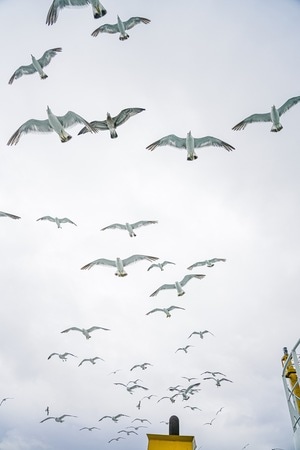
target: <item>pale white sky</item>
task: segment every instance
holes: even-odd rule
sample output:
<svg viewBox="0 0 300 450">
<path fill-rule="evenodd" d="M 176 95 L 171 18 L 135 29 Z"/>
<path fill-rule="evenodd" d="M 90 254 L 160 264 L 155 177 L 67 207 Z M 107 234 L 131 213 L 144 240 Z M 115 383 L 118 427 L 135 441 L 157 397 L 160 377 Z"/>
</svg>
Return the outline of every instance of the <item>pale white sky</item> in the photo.
<svg viewBox="0 0 300 450">
<path fill-rule="evenodd" d="M 269 111 L 272 103 L 279 107 L 289 98 L 300 95 L 299 27 L 300 5 L 296 0 L 239 1 L 201 0 L 151 2 L 144 0 L 106 0 L 107 15 L 95 21 L 90 7 L 63 9 L 53 27 L 44 24 L 51 0 L 0 0 L 2 59 L 0 71 L 1 114 L 0 177 L 0 210 L 22 216 L 19 222 L 0 217 L 2 307 L 0 333 L 0 398 L 13 397 L 0 406 L 0 450 L 122 449 L 138 450 L 147 449 L 147 433 L 168 433 L 168 427 L 161 423 L 175 413 L 180 419 L 180 434 L 195 436 L 197 445 L 205 450 L 240 450 L 249 442 L 248 450 L 293 449 L 291 425 L 281 379 L 282 347 L 292 348 L 299 337 L 299 192 L 300 105 L 296 105 L 282 117 L 282 132 L 270 133 L 271 123 L 253 124 L 238 132 L 231 128 L 250 114 Z M 28 118 L 45 119 L 47 104 L 59 116 L 72 109 L 89 121 L 106 119 L 106 112 L 116 115 L 122 108 L 139 107 L 146 109 L 117 129 L 119 137 L 111 140 L 108 132 L 78 136 L 80 125 L 67 130 L 74 138 L 62 145 L 56 134 L 27 134 L 13 148 L 6 145 L 9 138 Z M 169 133 L 184 137 L 190 129 L 195 137 L 210 135 L 220 138 L 237 148 L 231 154 L 220 148 L 197 149 L 198 159 L 188 163 L 185 152 L 169 146 L 147 151 L 146 146 Z M 99 266 L 83 272 L 80 267 L 98 258 L 126 258 L 134 254 L 148 254 L 177 263 L 160 270 L 147 271 L 150 263 L 143 261 L 127 267 L 128 277 L 117 278 L 113 268 Z M 182 279 L 191 263 L 215 257 L 226 258 L 227 262 L 192 270 L 207 275 L 203 280 L 191 280 L 180 298 L 175 291 L 163 291 L 153 298 L 149 295 L 162 284 Z M 39 58 L 45 50 L 56 47 L 63 49 L 45 69 L 48 79 L 40 80 L 37 74 L 25 76 L 8 85 L 8 80 L 19 66 L 31 63 L 30 53 Z M 90 34 L 103 23 L 115 23 L 118 14 L 123 20 L 139 15 L 152 21 L 129 30 L 130 39 L 121 43 L 117 35 L 101 34 L 95 38 Z M 156 401 L 169 393 L 168 387 L 176 385 L 188 386 L 182 376 L 196 377 L 202 389 L 187 401 Z M 111 223 L 135 222 L 139 220 L 158 220 L 158 224 L 138 229 L 136 239 L 119 230 L 99 231 Z M 107 444 L 136 418 L 147 418 L 152 424 L 121 441 Z M 109 332 L 95 330 L 88 341 L 78 332 L 60 333 L 69 326 L 89 327 L 95 325 L 111 328 Z M 203 380 L 203 371 L 221 371 L 232 381 L 217 388 L 211 380 Z M 149 391 L 136 390 L 132 395 L 113 382 L 126 382 L 139 378 Z M 54 223 L 35 221 L 45 215 L 70 218 L 78 227 L 66 223 L 60 231 Z M 162 314 L 145 315 L 150 309 L 172 305 L 183 306 L 168 319 Z M 50 420 L 42 423 L 47 405 L 51 416 L 74 415 L 61 424 Z M 47 359 L 52 352 L 70 352 L 79 357 L 63 362 L 56 358 Z M 103 358 L 94 365 L 86 363 L 78 367 L 80 360 L 96 356 Z M 202 340 L 190 333 L 204 329 L 213 332 Z M 128 414 L 116 424 L 102 415 Z M 154 365 L 144 371 L 130 367 L 147 361 Z M 136 406 L 145 393 L 158 396 L 143 400 L 140 411 Z M 188 344 L 193 345 L 187 354 L 175 350 Z M 212 426 L 204 425 L 223 407 Z M 86 426 L 102 428 L 91 432 L 79 429 Z M 203 411 L 190 411 L 186 406 L 197 406 Z"/>
</svg>

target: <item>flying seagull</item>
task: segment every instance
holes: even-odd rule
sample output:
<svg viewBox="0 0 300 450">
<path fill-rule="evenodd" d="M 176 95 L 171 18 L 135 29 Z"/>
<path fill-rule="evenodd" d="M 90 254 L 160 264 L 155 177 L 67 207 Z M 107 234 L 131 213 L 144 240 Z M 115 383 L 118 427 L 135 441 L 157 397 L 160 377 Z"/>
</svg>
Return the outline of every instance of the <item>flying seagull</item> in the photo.
<svg viewBox="0 0 300 450">
<path fill-rule="evenodd" d="M 65 217 L 66 218 L 60 218 L 48 216 L 44 216 L 36 220 L 38 221 L 43 220 L 47 220 L 51 222 L 55 222 L 57 226 L 57 227 L 61 229 L 61 223 L 70 223 L 76 226 L 77 226 L 74 222 L 69 219 Z"/>
<path fill-rule="evenodd" d="M 90 334 L 91 332 L 99 329 L 107 331 L 111 331 L 109 329 L 97 326 L 93 326 L 87 329 L 81 328 L 83 329 L 76 327 L 72 327 L 65 330 L 61 331 L 61 333 L 66 333 L 72 330 L 78 331 L 82 333 L 86 338 L 86 339 L 90 339 L 91 338 Z"/>
<path fill-rule="evenodd" d="M 146 147 L 147 150 L 153 151 L 156 147 L 161 146 L 167 145 L 187 150 L 187 160 L 190 161 L 197 159 L 198 157 L 195 152 L 195 148 L 199 148 L 209 146 L 223 147 L 228 151 L 234 150 L 234 147 L 221 140 L 214 137 L 208 136 L 200 138 L 194 138 L 191 133 L 191 130 L 187 134 L 186 138 L 181 138 L 173 134 L 164 137 L 158 140 Z"/>
<path fill-rule="evenodd" d="M 10 399 L 14 399 L 13 398 L 5 397 L 7 398 L 3 398 L 0 403 L 0 406 L 6 401 Z"/>
<path fill-rule="evenodd" d="M 100 430 L 100 428 L 94 426 L 92 427 L 84 427 L 79 430 L 79 431 L 86 430 L 91 431 L 95 429 Z"/>
<path fill-rule="evenodd" d="M 149 296 L 151 297 L 156 296 L 159 292 L 159 291 L 167 289 L 176 289 L 178 294 L 176 295 L 181 296 L 185 294 L 185 291 L 181 288 L 186 285 L 188 281 L 189 281 L 193 278 L 201 279 L 205 277 L 205 275 L 199 274 L 194 274 L 192 275 L 186 275 L 180 282 L 176 281 L 175 282 L 174 284 L 165 284 L 161 286 Z"/>
<path fill-rule="evenodd" d="M 142 220 L 131 224 L 126 222 L 125 224 L 115 223 L 111 225 L 105 227 L 100 230 L 103 231 L 109 229 L 118 229 L 127 230 L 131 238 L 132 237 L 136 237 L 136 235 L 134 231 L 134 229 L 144 226 L 159 223 L 156 221 L 146 221 Z"/>
<path fill-rule="evenodd" d="M 0 211 L 0 217 L 8 217 L 12 219 L 20 219 L 21 217 L 8 213 Z"/>
<path fill-rule="evenodd" d="M 49 360 L 52 356 L 57 355 L 63 362 L 67 361 L 67 356 L 69 356 L 69 355 L 74 357 L 78 357 L 73 354 L 68 352 L 66 352 L 62 354 L 56 353 L 51 353 L 48 357 L 47 359 Z"/>
<path fill-rule="evenodd" d="M 202 330 L 204 331 L 193 331 L 188 338 L 190 338 L 192 335 L 197 334 L 198 334 L 201 339 L 203 339 L 204 338 L 204 334 L 208 333 L 212 335 L 213 336 L 214 336 L 211 332 L 207 330 Z"/>
<path fill-rule="evenodd" d="M 118 15 L 117 17 L 117 23 L 115 24 L 105 24 L 96 29 L 91 35 L 94 37 L 98 36 L 99 33 L 105 33 L 114 34 L 119 32 L 120 33 L 119 40 L 123 41 L 129 38 L 129 36 L 126 32 L 126 30 L 128 30 L 132 28 L 138 24 L 142 23 L 146 24 L 150 23 L 150 20 L 146 18 L 140 17 L 132 17 L 126 21 L 122 21 Z"/>
<path fill-rule="evenodd" d="M 113 438 L 108 441 L 108 443 L 110 443 L 114 441 L 119 441 L 121 439 L 125 439 L 125 438 L 120 436 L 120 437 Z"/>
<path fill-rule="evenodd" d="M 121 385 L 125 387 L 127 391 L 131 394 L 133 394 L 133 390 L 137 388 L 141 388 L 145 390 L 148 390 L 148 388 L 137 384 L 132 384 L 134 385 L 129 386 L 123 383 L 113 383 L 116 385 Z"/>
<path fill-rule="evenodd" d="M 216 386 L 219 387 L 221 386 L 221 382 L 223 381 L 227 381 L 232 383 L 233 381 L 230 380 L 226 378 L 222 378 L 220 379 L 213 377 L 207 377 L 202 379 L 205 380 L 211 379 L 215 381 L 216 382 Z"/>
<path fill-rule="evenodd" d="M 45 411 L 47 415 L 48 417 L 49 415 L 49 411 L 50 413 L 49 408 L 49 406 L 47 406 L 45 410 Z"/>
<path fill-rule="evenodd" d="M 216 262 L 220 262 L 220 261 L 224 262 L 227 260 L 223 258 L 213 258 L 211 259 L 202 261 L 198 262 L 197 262 L 193 264 L 186 269 L 190 270 L 193 269 L 195 267 L 207 265 L 205 266 L 209 267 L 213 267 Z"/>
<path fill-rule="evenodd" d="M 196 410 L 203 411 L 201 409 L 196 406 L 190 406 L 186 405 L 188 406 L 184 406 L 184 408 L 189 408 L 193 411 Z"/>
<path fill-rule="evenodd" d="M 64 422 L 64 418 L 67 417 L 77 417 L 77 416 L 66 414 L 63 415 L 59 417 L 53 417 L 51 416 L 44 419 L 39 423 L 41 423 L 45 422 L 47 420 L 53 419 L 57 422 L 61 423 Z"/>
<path fill-rule="evenodd" d="M 148 419 L 142 418 L 136 418 L 132 420 L 131 423 L 133 423 L 135 421 L 140 421 L 141 423 L 148 422 L 150 425 L 151 423 Z"/>
<path fill-rule="evenodd" d="M 94 121 L 90 122 L 91 125 L 96 132 L 100 130 L 109 130 L 111 139 L 119 137 L 115 129 L 127 121 L 131 117 L 145 110 L 146 109 L 140 108 L 128 108 L 122 110 L 117 116 L 113 117 L 107 112 L 106 120 L 100 121 Z M 78 135 L 84 134 L 92 130 L 85 126 L 79 131 Z"/>
<path fill-rule="evenodd" d="M 205 423 L 202 425 L 212 425 L 215 419 L 214 417 L 210 422 Z"/>
<path fill-rule="evenodd" d="M 280 117 L 292 107 L 297 104 L 300 100 L 300 96 L 299 96 L 288 99 L 278 110 L 274 105 L 272 105 L 270 113 L 254 114 L 248 117 L 236 125 L 231 129 L 236 130 L 243 130 L 248 124 L 256 122 L 272 122 L 271 132 L 279 132 L 283 127 L 280 122 Z"/>
<path fill-rule="evenodd" d="M 131 371 L 135 369 L 136 368 L 142 368 L 140 369 L 145 370 L 149 367 L 147 366 L 151 366 L 153 365 L 147 362 L 144 363 L 140 364 L 138 364 L 134 365 L 130 370 Z"/>
<path fill-rule="evenodd" d="M 115 274 L 116 276 L 123 277 L 127 275 L 127 274 L 124 269 L 124 267 L 135 262 L 142 260 L 146 260 L 153 261 L 159 259 L 156 257 L 149 256 L 143 255 L 133 255 L 123 260 L 117 257 L 115 261 L 106 259 L 98 259 L 92 262 L 87 264 L 80 269 L 83 270 L 90 269 L 95 265 L 101 265 L 112 266 L 117 268 L 117 272 Z"/>
<path fill-rule="evenodd" d="M 216 375 L 221 375 L 225 377 L 226 377 L 226 375 L 220 372 L 216 371 L 214 372 L 210 371 L 206 371 L 202 373 L 201 374 L 201 375 L 208 374 L 206 373 L 213 375 L 211 376 L 216 377 Z"/>
<path fill-rule="evenodd" d="M 184 346 L 186 347 L 181 347 L 176 350 L 175 353 L 179 351 L 184 351 L 186 353 L 188 352 L 188 348 L 193 347 L 195 346 L 189 345 Z"/>
<path fill-rule="evenodd" d="M 20 66 L 13 74 L 9 80 L 9 84 L 13 84 L 13 81 L 23 76 L 23 75 L 32 74 L 36 72 L 39 74 L 41 79 L 45 79 L 48 77 L 42 69 L 49 64 L 51 60 L 57 53 L 62 51 L 62 48 L 53 48 L 45 51 L 43 55 L 40 59 L 36 59 L 33 55 L 31 55 L 32 63 L 29 65 L 24 66 Z"/>
<path fill-rule="evenodd" d="M 155 312 L 160 311 L 165 313 L 166 314 L 166 318 L 170 318 L 171 316 L 170 311 L 175 310 L 173 309 L 178 309 L 185 310 L 185 308 L 174 306 L 173 305 L 167 308 L 156 308 L 152 310 L 145 314 L 148 315 Z"/>
<path fill-rule="evenodd" d="M 78 366 L 81 366 L 84 362 L 88 362 L 87 361 L 93 364 L 94 366 L 96 363 L 95 361 L 99 359 L 103 361 L 105 360 L 99 357 L 95 357 L 93 358 L 88 358 L 84 359 L 80 362 Z"/>
<path fill-rule="evenodd" d="M 64 129 L 80 123 L 85 125 L 91 132 L 95 132 L 95 131 L 86 120 L 76 113 L 72 111 L 68 111 L 64 116 L 58 116 L 54 115 L 48 105 L 47 108 L 47 114 L 48 118 L 44 120 L 30 119 L 20 126 L 17 130 L 11 137 L 6 145 L 16 145 L 19 141 L 22 135 L 32 132 L 37 132 L 44 133 L 51 132 L 55 131 L 58 135 L 62 143 L 66 142 L 72 138 Z"/>
<path fill-rule="evenodd" d="M 65 7 L 72 6 L 76 7 L 77 6 L 83 6 L 91 4 L 93 12 L 93 15 L 95 19 L 99 18 L 105 15 L 107 12 L 103 5 L 101 4 L 99 0 L 53 0 L 47 15 L 46 22 L 47 25 L 52 25 L 56 22 L 58 18 L 58 14 L 59 10 Z"/>
<path fill-rule="evenodd" d="M 115 416 L 106 415 L 99 419 L 99 421 L 101 421 L 105 418 L 111 418 L 114 422 L 118 422 L 118 420 L 122 417 L 129 417 L 128 415 L 120 414 L 119 414 Z"/>
<path fill-rule="evenodd" d="M 157 267 L 162 271 L 164 270 L 164 266 L 168 264 L 176 265 L 175 264 L 175 263 L 168 261 L 164 261 L 161 263 L 153 263 L 152 266 L 151 264 L 147 270 L 148 271 L 155 267 Z"/>
<path fill-rule="evenodd" d="M 135 432 L 137 431 L 131 430 L 121 430 L 117 432 L 120 433 L 126 433 L 128 437 L 130 434 L 134 434 L 138 435 L 139 434 Z"/>
</svg>

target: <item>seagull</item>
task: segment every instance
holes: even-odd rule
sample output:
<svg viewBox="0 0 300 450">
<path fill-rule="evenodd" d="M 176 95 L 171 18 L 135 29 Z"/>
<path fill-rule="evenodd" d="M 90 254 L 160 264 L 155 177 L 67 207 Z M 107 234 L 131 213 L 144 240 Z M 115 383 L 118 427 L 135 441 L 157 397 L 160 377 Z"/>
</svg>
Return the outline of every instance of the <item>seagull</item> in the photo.
<svg viewBox="0 0 300 450">
<path fill-rule="evenodd" d="M 77 124 L 82 123 L 92 132 L 96 132 L 95 131 L 86 120 L 73 111 L 69 111 L 63 116 L 58 116 L 54 115 L 48 105 L 47 108 L 47 114 L 48 118 L 44 120 L 30 119 L 20 126 L 17 130 L 11 137 L 6 145 L 16 145 L 19 141 L 22 135 L 32 132 L 39 132 L 44 133 L 51 132 L 55 131 L 59 136 L 60 140 L 62 143 L 66 142 L 72 138 L 64 129 Z"/>
<path fill-rule="evenodd" d="M 61 229 L 61 223 L 70 223 L 76 226 L 77 226 L 74 222 L 69 219 L 65 217 L 66 218 L 60 218 L 48 216 L 44 216 L 36 220 L 38 221 L 43 220 L 47 220 L 51 222 L 55 222 L 57 226 L 57 227 Z"/>
<path fill-rule="evenodd" d="M 214 137 L 208 136 L 200 138 L 194 138 L 191 133 L 191 130 L 187 134 L 186 138 L 181 138 L 173 134 L 164 137 L 158 140 L 146 147 L 147 150 L 153 151 L 156 147 L 161 146 L 169 145 L 181 149 L 187 149 L 187 160 L 190 161 L 197 159 L 198 157 L 195 152 L 195 148 L 199 148 L 207 146 L 213 146 L 222 147 L 229 151 L 234 150 L 234 147 L 221 140 Z"/>
<path fill-rule="evenodd" d="M 205 338 L 204 337 L 204 334 L 208 333 L 212 335 L 213 337 L 214 335 L 208 330 L 205 330 L 201 331 L 193 331 L 188 338 L 190 338 L 192 335 L 197 334 L 198 334 L 201 339 Z"/>
<path fill-rule="evenodd" d="M 42 423 L 46 421 L 46 420 L 53 419 L 57 422 L 61 423 L 64 422 L 64 418 L 67 417 L 77 417 L 77 416 L 66 414 L 63 415 L 59 417 L 48 417 L 44 419 L 39 423 Z"/>
<path fill-rule="evenodd" d="M 226 377 L 226 375 L 220 372 L 216 372 L 206 371 L 200 374 L 203 375 L 207 373 L 213 375 L 211 376 L 216 377 L 217 374 Z"/>
<path fill-rule="evenodd" d="M 193 269 L 195 267 L 207 265 L 205 266 L 209 267 L 213 267 L 216 262 L 221 262 L 219 261 L 225 262 L 226 260 L 227 259 L 219 258 L 213 258 L 213 259 L 197 262 L 193 264 L 186 269 L 190 270 Z"/>
<path fill-rule="evenodd" d="M 223 378 L 219 379 L 214 377 L 207 377 L 202 379 L 206 380 L 208 379 L 212 379 L 216 382 L 216 386 L 219 387 L 221 386 L 221 382 L 223 381 L 227 381 L 232 383 L 233 381 L 230 380 L 226 378 Z"/>
<path fill-rule="evenodd" d="M 145 426 L 142 425 L 138 426 L 134 427 L 136 426 L 128 426 L 125 428 L 133 428 L 135 431 L 141 428 L 148 428 Z"/>
<path fill-rule="evenodd" d="M 220 412 L 223 412 L 221 411 L 225 408 L 223 407 L 221 407 L 216 413 L 216 417 Z"/>
<path fill-rule="evenodd" d="M 49 408 L 49 406 L 47 406 L 45 410 L 45 411 L 48 417 L 50 411 Z"/>
<path fill-rule="evenodd" d="M 152 310 L 145 314 L 148 315 L 155 312 L 160 311 L 165 313 L 166 314 L 166 318 L 170 318 L 171 316 L 170 311 L 175 310 L 173 309 L 178 309 L 185 310 L 185 308 L 174 306 L 173 305 L 167 308 L 156 308 Z"/>
<path fill-rule="evenodd" d="M 164 270 L 164 266 L 168 264 L 176 265 L 175 264 L 175 263 L 168 261 L 164 261 L 161 263 L 153 263 L 152 266 L 151 264 L 147 270 L 148 271 L 155 267 L 157 267 L 162 271 Z"/>
<path fill-rule="evenodd" d="M 131 117 L 145 110 L 146 109 L 140 108 L 128 108 L 121 111 L 117 116 L 113 117 L 107 112 L 106 120 L 100 121 L 94 121 L 90 122 L 91 125 L 96 133 L 100 130 L 110 130 L 110 137 L 113 139 L 119 137 L 115 129 L 127 121 Z M 85 126 L 79 131 L 78 135 L 81 135 L 91 131 L 90 129 Z"/>
<path fill-rule="evenodd" d="M 125 439 L 125 438 L 120 436 L 120 437 L 110 439 L 108 442 L 109 443 L 111 443 L 113 441 L 119 441 L 121 439 Z"/>
<path fill-rule="evenodd" d="M 186 347 L 181 347 L 176 350 L 175 353 L 181 350 L 185 352 L 186 354 L 188 350 L 188 348 L 193 347 L 195 346 L 189 345 L 184 346 Z"/>
<path fill-rule="evenodd" d="M 10 399 L 14 399 L 13 398 L 7 397 L 5 398 L 3 398 L 0 403 L 0 406 L 6 401 Z"/>
<path fill-rule="evenodd" d="M 201 409 L 196 406 L 192 406 L 186 405 L 188 406 L 184 406 L 184 408 L 189 408 L 193 411 L 197 410 L 202 411 Z"/>
<path fill-rule="evenodd" d="M 118 420 L 122 417 L 129 417 L 128 415 L 120 414 L 119 414 L 115 416 L 106 415 L 99 419 L 99 421 L 101 421 L 105 418 L 111 418 L 114 422 L 118 422 Z"/>
<path fill-rule="evenodd" d="M 8 217 L 12 219 L 20 219 L 21 217 L 8 213 L 0 211 L 0 217 Z"/>
<path fill-rule="evenodd" d="M 175 394 L 172 395 L 174 396 L 164 396 L 157 401 L 157 403 L 164 399 L 168 399 L 172 402 L 170 403 L 175 403 L 175 396 L 176 398 L 179 394 L 177 393 Z"/>
<path fill-rule="evenodd" d="M 132 420 L 131 423 L 133 423 L 135 421 L 140 421 L 141 423 L 148 422 L 150 425 L 151 423 L 148 419 L 142 418 L 136 418 Z"/>
<path fill-rule="evenodd" d="M 127 274 L 124 269 L 124 267 L 135 262 L 146 259 L 146 260 L 153 261 L 158 259 L 159 258 L 155 257 L 144 255 L 131 255 L 133 256 L 127 258 L 123 260 L 117 257 L 115 261 L 102 258 L 103 259 L 98 259 L 87 264 L 80 269 L 83 270 L 90 269 L 95 265 L 103 265 L 112 266 L 117 268 L 117 272 L 115 274 L 116 276 L 121 277 L 127 276 Z"/>
<path fill-rule="evenodd" d="M 194 383 L 190 385 L 186 388 L 181 390 L 180 392 L 185 394 L 186 396 L 188 393 L 192 393 L 192 391 L 202 383 L 198 382 L 196 383 Z"/>
<path fill-rule="evenodd" d="M 205 425 L 212 425 L 213 421 L 214 423 L 215 418 L 214 418 L 209 422 L 202 424 Z"/>
<path fill-rule="evenodd" d="M 140 17 L 132 17 L 126 21 L 122 21 L 118 15 L 117 17 L 117 23 L 115 24 L 105 24 L 96 29 L 91 35 L 94 37 L 98 36 L 99 33 L 103 33 L 103 32 L 111 34 L 120 33 L 119 40 L 123 41 L 129 38 L 129 36 L 126 32 L 126 30 L 128 30 L 132 28 L 138 24 L 142 23 L 146 24 L 150 23 L 150 20 L 146 18 Z"/>
<path fill-rule="evenodd" d="M 194 274 L 192 275 L 187 275 L 179 282 L 177 281 L 176 280 L 174 284 L 165 284 L 161 286 L 149 296 L 151 297 L 155 296 L 158 294 L 160 290 L 171 289 L 176 289 L 178 294 L 176 295 L 181 296 L 185 294 L 185 291 L 181 288 L 186 285 L 188 281 L 189 281 L 193 278 L 201 279 L 205 277 L 205 275 L 199 274 Z"/>
<path fill-rule="evenodd" d="M 58 18 L 58 14 L 59 10 L 65 7 L 72 6 L 84 6 L 90 4 L 92 5 L 93 15 L 95 19 L 99 18 L 105 15 L 107 12 L 103 5 L 101 4 L 99 0 L 53 0 L 47 15 L 46 22 L 47 25 L 52 25 L 56 22 Z"/>
<path fill-rule="evenodd" d="M 123 433 L 123 432 L 127 434 L 128 437 L 130 434 L 134 434 L 138 435 L 139 434 L 135 432 L 137 431 L 131 430 L 121 430 L 117 432 L 119 433 Z"/>
<path fill-rule="evenodd" d="M 95 357 L 93 358 L 88 358 L 84 359 L 80 362 L 78 366 L 81 366 L 84 362 L 88 361 L 94 365 L 97 363 L 95 362 L 98 358 L 99 359 L 103 361 L 105 360 L 99 357 Z"/>
<path fill-rule="evenodd" d="M 42 69 L 49 64 L 51 60 L 57 53 L 62 51 L 62 48 L 53 48 L 45 51 L 43 55 L 40 59 L 36 59 L 33 55 L 31 55 L 32 63 L 26 66 L 20 66 L 13 74 L 9 80 L 8 84 L 12 84 L 14 80 L 19 79 L 22 75 L 31 74 L 38 72 L 41 79 L 45 79 L 48 77 Z"/>
<path fill-rule="evenodd" d="M 133 230 L 139 227 L 158 223 L 157 221 L 137 221 L 139 222 L 131 223 L 133 224 L 127 223 L 123 224 L 117 223 L 110 225 L 101 229 L 101 231 L 103 231 L 109 229 L 114 229 L 119 228 L 117 229 L 127 230 L 130 236 L 131 237 L 135 237 L 136 235 Z"/>
<path fill-rule="evenodd" d="M 243 130 L 249 124 L 255 122 L 272 122 L 271 132 L 279 132 L 283 127 L 280 122 L 280 117 L 292 107 L 297 104 L 300 100 L 300 96 L 299 96 L 288 99 L 278 110 L 274 105 L 272 105 L 270 113 L 254 114 L 248 117 L 236 125 L 231 129 L 236 130 Z"/>
<path fill-rule="evenodd" d="M 100 428 L 96 427 L 92 426 L 94 427 L 84 427 L 79 430 L 80 431 L 85 430 L 85 429 L 89 431 L 91 431 L 95 429 L 100 430 L 102 430 Z"/>
<path fill-rule="evenodd" d="M 191 378 L 183 376 L 182 378 L 186 379 L 188 382 L 192 382 L 190 381 L 195 380 L 198 378 L 192 377 Z"/>
<path fill-rule="evenodd" d="M 135 369 L 136 368 L 142 368 L 140 369 L 145 370 L 149 367 L 147 366 L 151 366 L 153 365 L 147 362 L 144 363 L 135 365 L 129 370 L 131 371 Z"/>
<path fill-rule="evenodd" d="M 109 329 L 102 327 L 97 326 L 93 326 L 87 329 L 81 328 L 83 329 L 76 327 L 72 327 L 65 330 L 61 331 L 61 333 L 66 333 L 72 330 L 78 331 L 82 333 L 86 338 L 86 339 L 90 339 L 91 338 L 90 334 L 91 332 L 99 329 L 107 331 L 111 331 Z"/>
<path fill-rule="evenodd" d="M 49 360 L 52 356 L 57 355 L 63 362 L 67 361 L 67 356 L 69 355 L 74 357 L 78 357 L 76 356 L 75 355 L 71 353 L 66 352 L 62 354 L 56 353 L 51 353 L 48 357 L 47 359 Z"/>
<path fill-rule="evenodd" d="M 123 383 L 118 382 L 113 384 L 117 385 L 121 385 L 125 387 L 130 394 L 133 394 L 133 389 L 140 388 L 145 389 L 143 390 L 147 390 L 149 389 L 145 387 L 137 384 L 132 384 L 134 385 L 129 386 Z"/>
</svg>

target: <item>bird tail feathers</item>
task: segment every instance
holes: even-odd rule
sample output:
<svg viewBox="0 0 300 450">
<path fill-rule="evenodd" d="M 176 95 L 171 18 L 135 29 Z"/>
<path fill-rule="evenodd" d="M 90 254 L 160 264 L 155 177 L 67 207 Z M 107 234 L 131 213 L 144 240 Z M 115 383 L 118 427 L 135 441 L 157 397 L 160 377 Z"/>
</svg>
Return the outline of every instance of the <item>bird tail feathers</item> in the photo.
<svg viewBox="0 0 300 450">
<path fill-rule="evenodd" d="M 279 132 L 283 127 L 280 123 L 277 125 L 273 125 L 270 131 L 273 132 Z"/>
</svg>

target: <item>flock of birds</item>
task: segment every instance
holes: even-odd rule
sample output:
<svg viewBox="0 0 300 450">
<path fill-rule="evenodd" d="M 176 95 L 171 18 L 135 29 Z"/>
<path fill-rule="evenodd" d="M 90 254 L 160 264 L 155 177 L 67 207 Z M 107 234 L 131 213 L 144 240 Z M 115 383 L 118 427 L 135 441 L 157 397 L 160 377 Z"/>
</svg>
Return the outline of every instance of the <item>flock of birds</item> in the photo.
<svg viewBox="0 0 300 450">
<path fill-rule="evenodd" d="M 88 121 L 74 111 L 68 111 L 64 116 L 58 116 L 47 106 L 47 118 L 42 120 L 30 119 L 23 123 L 12 135 L 6 144 L 10 146 L 18 144 L 22 136 L 29 133 L 48 133 L 55 132 L 63 144 L 73 138 L 65 129 L 78 124 L 83 126 L 78 135 L 108 131 L 112 139 L 118 138 L 117 129 L 132 117 L 145 111 L 144 107 L 132 107 L 121 110 L 117 115 L 113 116 L 108 112 L 104 120 Z M 235 150 L 233 146 L 218 138 L 211 136 L 197 138 L 189 131 L 185 137 L 179 137 L 174 134 L 167 135 L 146 146 L 147 150 L 152 151 L 158 147 L 169 146 L 186 150 L 188 162 L 198 159 L 195 149 L 211 146 L 223 148 L 229 152 Z M 203 380 L 212 380 L 219 389 L 224 382 L 233 383 L 224 373 L 216 371 L 204 371 L 201 376 L 208 374 L 200 382 L 197 378 L 181 377 L 189 382 L 187 386 L 178 385 L 168 387 L 166 395 L 157 399 L 157 403 L 167 399 L 173 404 L 178 400 L 187 401 L 200 391 L 199 387 Z M 157 269 L 164 272 L 166 265 L 175 265 L 173 261 L 163 260 L 159 262 L 159 257 L 140 254 L 135 254 L 124 259 L 118 257 L 114 260 L 106 259 L 101 257 L 82 266 L 80 270 L 89 270 L 96 266 L 103 266 L 114 267 L 116 277 L 127 277 L 126 267 L 134 263 L 145 260 L 151 263 L 146 271 Z M 271 132 L 279 132 L 282 128 L 280 121 L 282 115 L 295 105 L 300 102 L 300 95 L 289 99 L 278 109 L 273 105 L 270 112 L 250 115 L 232 128 L 234 130 L 244 130 L 246 126 L 252 123 L 265 122 L 272 123 Z M 44 70 L 56 55 L 62 52 L 62 48 L 58 47 L 47 50 L 39 59 L 32 55 L 30 64 L 21 66 L 15 70 L 8 82 L 11 85 L 24 75 L 29 75 L 37 73 L 42 81 L 48 77 Z M 79 6 L 90 5 L 95 19 L 103 18 L 107 13 L 105 7 L 97 0 L 53 0 L 46 18 L 46 25 L 54 25 L 58 19 L 59 12 L 68 6 Z M 123 22 L 118 15 L 116 24 L 103 24 L 90 34 L 95 37 L 102 33 L 119 34 L 119 39 L 123 41 L 129 38 L 127 31 L 139 24 L 149 24 L 150 20 L 143 17 L 132 17 Z M 192 273 L 184 275 L 182 279 L 161 285 L 151 293 L 149 297 L 154 297 L 166 290 L 174 290 L 179 298 L 185 294 L 184 288 L 191 279 L 204 279 L 205 274 Z M 157 224 L 157 220 L 141 220 L 134 223 L 116 223 L 103 227 L 101 231 L 115 229 L 128 231 L 129 237 L 136 237 L 136 229 L 149 225 Z M 130 425 L 118 431 L 123 436 L 116 436 L 110 439 L 108 443 L 114 442 L 134 434 L 141 428 L 146 428 L 143 422 L 151 422 L 145 418 L 134 418 L 131 422 L 142 422 L 139 426 Z M 143 385 L 140 379 L 113 383 L 123 388 L 131 395 L 139 391 L 149 391 L 148 387 Z M 81 333 L 87 340 L 91 339 L 91 334 L 96 330 L 111 331 L 101 326 L 92 326 L 86 329 L 73 326 L 60 332 L 64 334 L 74 331 Z M 167 307 L 156 307 L 145 314 L 150 315 L 158 312 L 164 314 L 166 318 L 170 318 L 174 310 L 185 310 L 182 306 L 172 305 Z M 187 270 L 205 266 L 209 268 L 220 262 L 225 262 L 226 258 L 214 258 L 195 262 L 187 267 Z M 62 218 L 47 216 L 42 216 L 36 221 L 49 221 L 55 223 L 60 230 L 63 224 L 68 223 L 77 226 L 75 222 L 66 217 Z M 45 411 L 47 415 L 40 423 L 52 420 L 62 424 L 66 418 L 77 418 L 77 415 L 65 414 L 58 416 L 50 416 L 50 409 L 48 405 Z M 69 357 L 78 358 L 73 352 L 53 352 L 48 356 L 48 360 L 56 357 L 66 364 Z M 88 364 L 95 365 L 97 361 L 105 361 L 101 356 L 94 356 L 89 358 L 83 357 L 77 367 Z M 191 332 L 188 339 L 198 335 L 201 340 L 207 335 L 215 336 L 208 330 L 200 330 Z M 116 423 L 121 419 L 130 416 L 121 413 L 114 416 L 104 415 L 98 421 L 109 419 Z M 145 362 L 132 366 L 129 370 L 139 369 L 143 371 L 153 365 Z M 193 345 L 188 344 L 178 348 L 173 352 L 188 354 Z M 142 402 L 158 396 L 154 393 L 141 398 L 135 407 L 140 410 Z M 0 216 L 16 220 L 22 217 L 6 212 L 0 212 Z M 211 426 L 225 407 L 221 407 L 210 421 L 202 424 Z M 79 429 L 88 431 L 101 430 L 97 426 L 86 426 Z M 197 405 L 187 405 L 183 407 L 195 411 L 202 411 Z M 0 401 L 0 406 L 8 400 L 12 397 L 5 397 Z"/>
</svg>

